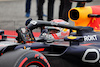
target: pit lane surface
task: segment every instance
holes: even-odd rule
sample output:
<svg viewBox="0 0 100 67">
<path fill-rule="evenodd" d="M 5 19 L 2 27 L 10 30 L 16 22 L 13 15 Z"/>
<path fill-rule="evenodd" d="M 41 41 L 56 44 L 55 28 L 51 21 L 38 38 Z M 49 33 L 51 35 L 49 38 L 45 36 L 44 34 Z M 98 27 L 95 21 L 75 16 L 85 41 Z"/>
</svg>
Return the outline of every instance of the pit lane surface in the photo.
<svg viewBox="0 0 100 67">
<path fill-rule="evenodd" d="M 22 26 L 25 26 L 24 23 L 25 25 L 25 22 L 28 18 L 25 17 L 25 1 L 27 0 L 0 0 L 0 29 L 12 30 L 16 30 L 18 28 Z M 31 14 L 29 18 L 32 18 L 33 20 L 37 20 L 36 9 L 37 11 L 36 6 L 36 0 L 32 0 L 31 10 Z M 54 19 L 57 19 L 58 17 L 59 8 L 60 0 L 55 0 L 55 4 L 54 15 Z M 90 3 L 86 3 L 86 6 L 96 5 L 100 5 L 100 0 L 92 0 L 94 1 Z M 46 1 L 44 5 L 44 13 L 47 14 L 47 0 Z M 75 24 L 71 21 L 69 21 L 70 25 L 74 25 Z M 72 6 L 73 7 L 77 6 L 76 5 L 75 1 Z M 35 31 L 35 32 L 39 32 L 39 29 L 38 29 L 36 30 Z M 48 19 L 46 18 L 48 17 L 44 17 L 44 20 Z"/>
</svg>

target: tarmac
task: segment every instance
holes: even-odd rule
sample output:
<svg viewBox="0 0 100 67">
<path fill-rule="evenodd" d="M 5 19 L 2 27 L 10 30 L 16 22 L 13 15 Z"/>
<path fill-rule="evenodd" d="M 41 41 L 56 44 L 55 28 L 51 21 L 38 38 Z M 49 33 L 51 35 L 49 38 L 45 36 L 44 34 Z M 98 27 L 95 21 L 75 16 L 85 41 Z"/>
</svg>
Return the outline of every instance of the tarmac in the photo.
<svg viewBox="0 0 100 67">
<path fill-rule="evenodd" d="M 25 17 L 25 4 L 26 0 L 0 0 L 0 29 L 12 30 L 16 30 L 17 28 L 25 26 L 25 22 L 28 18 Z M 32 18 L 33 20 L 37 20 L 37 14 L 35 13 L 37 13 L 36 9 L 37 11 L 36 4 L 36 0 L 32 0 L 31 9 L 31 13 L 29 18 Z M 60 0 L 55 0 L 54 11 L 54 19 L 57 19 L 58 17 L 59 8 Z M 92 0 L 94 1 L 90 3 L 86 3 L 86 6 L 96 5 L 100 5 L 100 0 Z M 48 15 L 47 14 L 47 0 L 44 1 L 46 1 L 44 5 L 44 14 Z M 76 6 L 77 3 L 74 2 L 72 6 L 72 8 Z M 69 20 L 70 25 L 74 25 L 74 22 L 73 22 Z M 48 17 L 44 17 L 45 22 L 47 18 Z M 37 30 L 35 30 L 35 32 L 40 32 Z"/>
</svg>

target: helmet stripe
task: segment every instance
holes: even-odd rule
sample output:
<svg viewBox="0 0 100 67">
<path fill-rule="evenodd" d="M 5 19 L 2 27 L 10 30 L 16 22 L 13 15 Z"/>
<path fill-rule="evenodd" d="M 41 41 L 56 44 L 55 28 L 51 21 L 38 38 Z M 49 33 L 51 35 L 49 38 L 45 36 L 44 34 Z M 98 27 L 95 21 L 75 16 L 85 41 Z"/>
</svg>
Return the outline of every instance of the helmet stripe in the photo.
<svg viewBox="0 0 100 67">
<path fill-rule="evenodd" d="M 59 39 L 59 38 L 56 34 L 52 34 L 52 35 L 54 38 L 55 39 Z"/>
</svg>

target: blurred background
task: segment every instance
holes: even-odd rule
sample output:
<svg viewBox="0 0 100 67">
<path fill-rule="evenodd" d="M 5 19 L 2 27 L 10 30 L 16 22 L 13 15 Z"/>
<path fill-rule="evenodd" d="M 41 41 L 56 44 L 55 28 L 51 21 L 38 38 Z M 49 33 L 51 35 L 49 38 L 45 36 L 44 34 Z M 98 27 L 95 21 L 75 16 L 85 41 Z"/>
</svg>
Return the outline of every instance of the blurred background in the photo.
<svg viewBox="0 0 100 67">
<path fill-rule="evenodd" d="M 17 28 L 25 26 L 25 22 L 28 18 L 25 17 L 25 4 L 26 0 L 0 0 L 0 29 L 12 30 L 16 30 Z M 32 0 L 31 5 L 31 13 L 29 18 L 32 18 L 33 20 L 37 20 L 37 16 L 36 12 L 37 8 L 36 7 L 36 0 Z M 57 19 L 58 17 L 59 7 L 60 1 L 59 0 L 55 0 L 54 9 L 54 19 Z M 86 3 L 86 6 L 96 5 L 100 5 L 100 0 L 92 0 L 94 1 L 90 3 Z M 47 14 L 47 1 L 49 0 L 44 0 L 46 1 L 44 5 L 44 14 L 48 15 Z M 72 8 L 75 7 L 77 3 L 73 2 L 75 3 L 72 3 Z M 74 22 L 70 21 L 69 20 L 70 25 L 74 25 Z M 44 19 L 45 21 L 47 17 L 44 17 Z M 36 32 L 38 32 L 37 30 Z"/>
</svg>

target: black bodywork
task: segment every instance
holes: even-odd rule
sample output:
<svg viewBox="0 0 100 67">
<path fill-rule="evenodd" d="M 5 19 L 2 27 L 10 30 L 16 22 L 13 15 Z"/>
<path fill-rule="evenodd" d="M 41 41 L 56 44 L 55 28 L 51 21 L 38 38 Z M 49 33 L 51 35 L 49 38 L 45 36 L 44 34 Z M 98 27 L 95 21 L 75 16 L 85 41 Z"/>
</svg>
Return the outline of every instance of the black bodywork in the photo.
<svg viewBox="0 0 100 67">
<path fill-rule="evenodd" d="M 27 25 L 26 27 L 22 27 L 16 30 L 17 34 L 18 32 L 18 37 L 17 35 L 16 39 L 7 39 L 7 36 L 9 35 L 4 35 L 4 31 L 2 31 L 1 29 L 0 34 L 2 37 L 0 44 L 0 56 L 4 56 L 2 55 L 10 51 L 13 51 L 19 49 L 36 50 L 43 54 L 48 60 L 51 66 L 52 67 L 87 67 L 85 66 L 90 67 L 90 66 L 93 67 L 99 67 L 100 65 L 100 32 L 94 32 L 93 28 L 89 27 L 78 27 L 67 25 L 57 23 L 50 21 L 51 22 L 45 21 L 35 21 L 31 19 L 29 19 L 26 24 Z M 71 32 L 69 36 L 67 36 L 63 39 L 59 40 L 56 40 L 52 42 L 47 42 L 47 40 L 39 38 L 38 39 L 34 37 L 34 34 L 32 34 L 32 30 L 34 30 L 34 29 L 39 27 L 43 27 L 44 26 L 52 26 L 66 28 L 72 30 L 70 31 L 75 30 L 77 31 L 75 32 Z M 82 5 L 82 8 L 85 4 L 85 2 L 90 2 L 93 0 L 72 0 L 70 1 L 78 2 L 78 4 L 77 6 L 81 7 Z M 98 17 L 98 15 L 89 15 L 89 17 Z M 22 28 L 27 31 L 28 32 L 22 32 Z M 19 42 L 14 42 L 17 40 Z M 28 40 L 28 44 L 27 42 Z"/>
<path fill-rule="evenodd" d="M 100 32 L 95 32 L 94 33 L 93 28 L 89 27 L 77 27 L 61 24 L 53 22 L 41 21 L 33 21 L 33 20 L 27 25 L 28 26 L 24 28 L 27 30 L 31 30 L 29 31 L 25 34 L 21 33 L 23 32 L 18 32 L 18 31 L 21 31 L 21 28 L 17 29 L 17 33 L 18 33 L 18 37 L 16 38 L 19 43 L 15 42 L 12 42 L 12 40 L 4 40 L 7 36 L 3 34 L 1 34 L 3 40 L 1 40 L 0 45 L 1 45 L 6 43 L 6 45 L 1 46 L 0 49 L 1 57 L 2 55 L 2 54 L 6 53 L 6 52 L 15 50 L 23 48 L 22 49 L 36 50 L 38 49 L 42 49 L 44 50 L 40 51 L 43 55 L 45 55 L 49 62 L 51 66 L 52 67 L 62 67 L 60 66 L 64 67 L 68 66 L 69 67 L 74 67 L 91 66 L 99 66 L 100 61 L 99 57 L 100 59 L 100 41 L 99 43 L 100 39 Z M 71 31 L 70 36 L 66 36 L 64 39 L 60 40 L 56 40 L 52 42 L 48 42 L 44 39 L 35 38 L 33 34 L 30 32 L 34 29 L 38 27 L 42 27 L 43 26 L 51 26 L 67 28 L 72 30 L 76 30 L 76 32 L 72 32 Z M 28 32 L 30 36 L 31 34 L 31 40 L 29 41 L 34 41 L 34 43 L 26 43 L 27 39 L 26 38 L 28 37 L 22 37 L 27 34 Z M 20 43 L 21 41 L 26 41 L 24 42 L 23 43 L 23 44 Z M 20 39 L 22 40 L 19 40 Z M 8 45 L 7 43 L 8 42 Z"/>
</svg>

